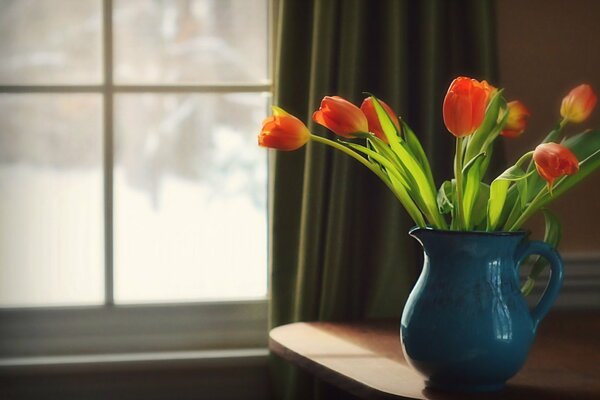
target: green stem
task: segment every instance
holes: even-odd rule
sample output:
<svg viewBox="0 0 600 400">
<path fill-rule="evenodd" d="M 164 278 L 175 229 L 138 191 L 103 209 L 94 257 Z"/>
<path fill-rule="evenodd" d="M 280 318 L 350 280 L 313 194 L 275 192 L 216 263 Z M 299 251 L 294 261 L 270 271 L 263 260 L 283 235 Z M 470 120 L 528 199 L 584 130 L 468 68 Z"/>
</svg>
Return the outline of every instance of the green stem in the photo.
<svg viewBox="0 0 600 400">
<path fill-rule="evenodd" d="M 515 165 L 520 166 L 525 162 L 527 158 L 532 157 L 534 151 L 530 151 L 521 156 L 520 158 L 515 164 Z"/>
<path fill-rule="evenodd" d="M 456 216 L 458 221 L 456 227 L 460 230 L 464 229 L 465 224 L 464 220 L 462 207 L 463 205 L 463 189 L 462 184 L 463 154 L 463 145 L 462 147 L 463 137 L 457 137 L 456 142 L 456 150 L 454 164 L 455 175 L 456 181 L 456 189 L 457 199 L 456 204 L 454 208 L 456 212 Z"/>
<path fill-rule="evenodd" d="M 336 149 L 341 151 L 350 156 L 358 161 L 374 173 L 381 179 L 385 182 L 388 181 L 387 177 L 371 163 L 366 159 L 356 153 L 345 146 L 339 143 L 323 137 L 312 134 L 310 134 L 312 140 L 328 145 Z"/>
<path fill-rule="evenodd" d="M 386 169 L 386 171 L 396 179 L 403 183 L 404 187 L 408 185 L 406 180 L 399 171 L 399 168 L 386 157 L 385 156 L 367 148 L 363 146 L 352 143 L 347 143 L 346 145 L 358 152 L 363 154 L 373 159 Z M 334 142 L 338 144 L 340 142 Z"/>
<path fill-rule="evenodd" d="M 385 170 L 392 179 L 392 184 L 395 184 L 394 179 L 398 181 L 405 188 L 411 187 L 400 171 L 399 170 L 404 167 L 398 167 L 385 156 L 360 145 L 352 143 L 343 143 L 347 146 L 356 151 L 363 154 L 376 161 L 380 165 L 385 168 Z M 417 199 L 411 198 L 411 202 L 415 203 L 416 208 L 423 214 L 429 222 L 433 223 L 435 227 L 444 229 L 444 226 L 439 224 L 435 217 L 431 212 L 426 203 L 420 198 Z"/>
<path fill-rule="evenodd" d="M 339 150 L 358 161 L 379 177 L 382 182 L 388 187 L 399 201 L 404 205 L 403 200 L 396 190 L 388 177 L 379 169 L 373 164 L 366 159 L 342 144 L 323 137 L 312 134 L 310 134 L 311 140 L 327 145 Z M 422 215 L 416 212 L 411 212 L 410 207 L 404 207 L 418 226 L 422 227 L 427 226 Z"/>
<path fill-rule="evenodd" d="M 568 119 L 564 118 L 560 121 L 559 126 L 559 132 L 562 131 L 563 128 L 567 125 L 568 121 Z"/>
<path fill-rule="evenodd" d="M 517 218 L 518 213 L 519 215 L 520 206 L 519 200 L 517 197 L 514 202 L 511 210 L 504 225 L 504 230 L 506 230 L 510 231 L 509 227 L 513 226 L 514 223 Z"/>
<path fill-rule="evenodd" d="M 544 187 L 529 204 L 521 214 L 517 220 L 512 224 L 509 223 L 512 221 L 508 221 L 506 226 L 510 226 L 509 231 L 513 231 L 519 229 L 522 224 L 537 210 L 537 202 L 546 194 L 547 190 L 547 186 Z"/>
<path fill-rule="evenodd" d="M 529 204 L 527 208 L 523 212 L 520 216 L 518 220 L 511 226 L 510 230 L 516 230 L 534 213 L 549 202 L 548 198 L 552 199 L 553 196 L 561 186 L 568 176 L 564 176 L 559 178 L 553 186 L 553 190 L 554 191 L 550 192 L 547 185 L 543 188 Z M 550 194 L 549 198 L 546 196 Z"/>
<path fill-rule="evenodd" d="M 521 210 L 520 206 L 521 202 L 520 202 L 518 197 L 522 194 L 517 192 L 517 197 L 514 202 L 511 210 L 504 225 L 504 229 L 506 230 L 510 227 L 512 227 L 515 221 L 522 210 Z M 515 166 L 521 166 L 527 159 L 533 155 L 533 151 L 529 151 L 522 156 L 515 164 Z M 526 173 L 523 179 L 528 179 L 528 177 L 535 173 L 535 170 L 530 172 Z"/>
</svg>

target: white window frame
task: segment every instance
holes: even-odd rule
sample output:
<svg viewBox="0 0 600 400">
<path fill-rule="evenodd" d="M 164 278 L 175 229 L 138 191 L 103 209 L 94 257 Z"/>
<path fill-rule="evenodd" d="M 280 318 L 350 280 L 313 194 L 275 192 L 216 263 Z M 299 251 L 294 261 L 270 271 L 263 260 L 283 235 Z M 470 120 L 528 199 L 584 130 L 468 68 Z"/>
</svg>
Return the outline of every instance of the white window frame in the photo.
<svg viewBox="0 0 600 400">
<path fill-rule="evenodd" d="M 114 95 L 125 93 L 273 93 L 272 83 L 240 85 L 219 84 L 215 85 L 188 84 L 154 85 L 116 85 L 113 80 L 113 0 L 102 0 L 103 83 L 96 85 L 0 85 L 0 93 L 91 93 L 103 95 L 103 173 L 104 207 L 105 303 L 97 306 L 8 308 L 0 309 L 0 368 L 28 364 L 27 358 L 81 356 L 99 354 L 120 354 L 191 351 L 191 352 L 234 349 L 257 349 L 266 358 L 267 336 L 267 298 L 258 300 L 139 305 L 118 305 L 114 303 L 113 246 L 113 156 L 114 131 L 113 127 Z M 270 0 L 268 4 L 268 76 L 272 76 L 273 16 L 274 3 Z"/>
</svg>

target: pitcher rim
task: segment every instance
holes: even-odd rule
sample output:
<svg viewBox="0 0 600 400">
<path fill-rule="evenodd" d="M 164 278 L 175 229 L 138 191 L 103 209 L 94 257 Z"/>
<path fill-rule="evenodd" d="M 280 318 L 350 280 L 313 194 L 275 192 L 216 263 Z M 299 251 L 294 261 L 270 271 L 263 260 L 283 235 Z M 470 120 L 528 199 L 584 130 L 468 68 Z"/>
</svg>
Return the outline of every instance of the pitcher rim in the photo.
<svg viewBox="0 0 600 400">
<path fill-rule="evenodd" d="M 521 230 L 513 231 L 490 231 L 492 232 L 477 230 L 468 230 L 464 231 L 452 230 L 446 230 L 434 228 L 428 226 L 424 227 L 414 226 L 408 231 L 409 235 L 412 235 L 414 232 L 422 230 L 445 234 L 454 234 L 463 235 L 467 234 L 471 235 L 490 236 L 525 236 L 530 234 L 530 231 Z"/>
</svg>

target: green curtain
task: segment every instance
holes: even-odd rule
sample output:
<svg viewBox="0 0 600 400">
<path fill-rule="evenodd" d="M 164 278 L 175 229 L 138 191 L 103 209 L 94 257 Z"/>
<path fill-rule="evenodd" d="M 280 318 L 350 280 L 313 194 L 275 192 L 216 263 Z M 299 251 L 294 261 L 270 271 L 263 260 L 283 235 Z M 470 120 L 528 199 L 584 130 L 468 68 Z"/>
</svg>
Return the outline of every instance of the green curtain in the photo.
<svg viewBox="0 0 600 400">
<path fill-rule="evenodd" d="M 494 5 L 492 0 L 453 1 L 363 0 L 279 0 L 274 103 L 305 121 L 315 134 L 331 135 L 310 121 L 324 95 L 340 95 L 357 104 L 365 97 L 361 92 L 371 92 L 385 101 L 410 124 L 422 141 L 431 162 L 438 184 L 452 175 L 453 138 L 443 127 L 441 108 L 446 89 L 453 78 L 461 74 L 496 81 Z M 406 298 L 420 268 L 420 257 L 417 246 L 406 234 L 413 224 L 390 192 L 365 168 L 347 156 L 317 143 L 310 143 L 305 149 L 294 152 L 271 152 L 270 157 L 270 315 L 271 327 L 298 321 L 341 320 L 386 317 L 399 318 Z M 272 357 L 272 374 L 275 399 L 349 398 L 327 385 L 314 385 L 306 376 L 276 357 Z"/>
</svg>

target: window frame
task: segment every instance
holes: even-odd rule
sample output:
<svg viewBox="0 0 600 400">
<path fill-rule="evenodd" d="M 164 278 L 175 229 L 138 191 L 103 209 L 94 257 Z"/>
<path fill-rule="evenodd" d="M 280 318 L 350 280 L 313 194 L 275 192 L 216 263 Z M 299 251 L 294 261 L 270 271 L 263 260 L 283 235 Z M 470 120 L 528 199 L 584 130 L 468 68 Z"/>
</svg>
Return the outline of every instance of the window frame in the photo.
<svg viewBox="0 0 600 400">
<path fill-rule="evenodd" d="M 26 357 L 165 352 L 260 348 L 267 347 L 267 300 L 256 301 L 190 303 L 192 304 L 128 305 L 113 306 L 11 309 L 0 310 L 0 359 L 6 363 Z"/>
<path fill-rule="evenodd" d="M 113 78 L 113 0 L 97 0 L 101 2 L 102 24 L 102 61 L 103 81 L 99 84 L 77 85 L 0 85 L 0 94 L 23 94 L 44 93 L 57 94 L 74 93 L 97 94 L 102 97 L 103 145 L 102 153 L 104 222 L 104 304 L 96 306 L 34 307 L 0 308 L 0 366 L 21 365 L 25 359 L 42 356 L 58 357 L 79 355 L 195 351 L 230 349 L 264 349 L 267 345 L 267 297 L 261 299 L 127 305 L 115 304 L 114 297 L 113 232 L 114 96 L 123 93 L 180 94 L 188 93 L 274 93 L 271 81 L 273 66 L 273 35 L 275 0 L 267 0 L 267 26 L 268 79 L 262 84 L 115 84 Z"/>
</svg>

